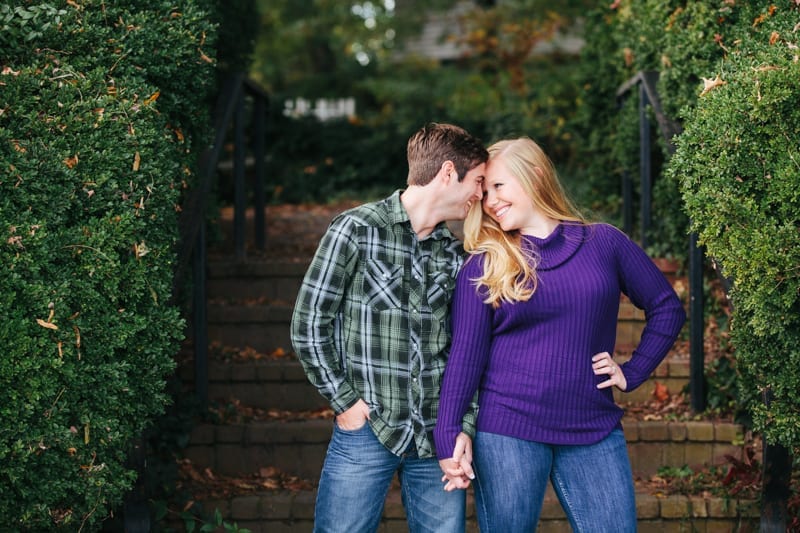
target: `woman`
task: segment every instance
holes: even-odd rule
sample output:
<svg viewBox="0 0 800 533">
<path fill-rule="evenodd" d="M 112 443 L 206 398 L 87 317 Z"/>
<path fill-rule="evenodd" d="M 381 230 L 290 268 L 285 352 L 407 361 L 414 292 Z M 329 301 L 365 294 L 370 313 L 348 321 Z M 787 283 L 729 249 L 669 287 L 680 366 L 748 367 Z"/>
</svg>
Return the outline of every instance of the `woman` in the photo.
<svg viewBox="0 0 800 533">
<path fill-rule="evenodd" d="M 636 531 L 636 514 L 633 480 L 620 420 L 623 413 L 613 400 L 612 387 L 628 392 L 642 384 L 670 350 L 686 318 L 682 305 L 667 280 L 639 246 L 610 224 L 588 224 L 566 196 L 550 160 L 531 138 L 499 141 L 490 147 L 481 207 L 474 206 L 464 224 L 465 247 L 471 255 L 460 272 L 452 307 L 453 342 L 442 386 L 438 421 L 434 436 L 446 491 L 467 487 L 472 476 L 463 451 L 468 438 L 461 430 L 461 420 L 477 390 L 479 409 L 473 449 L 476 507 L 482 532 L 534 532 L 549 478 L 575 532 Z M 626 294 L 636 306 L 645 310 L 647 321 L 639 343 L 630 360 L 620 366 L 613 359 L 620 293 Z"/>
</svg>

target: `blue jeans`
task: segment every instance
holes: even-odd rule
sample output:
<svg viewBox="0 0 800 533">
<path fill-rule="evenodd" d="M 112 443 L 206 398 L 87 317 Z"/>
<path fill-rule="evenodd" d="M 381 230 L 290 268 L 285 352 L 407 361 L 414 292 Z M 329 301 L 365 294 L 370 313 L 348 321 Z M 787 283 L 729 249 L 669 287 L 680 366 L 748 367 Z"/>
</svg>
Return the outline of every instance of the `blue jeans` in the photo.
<svg viewBox="0 0 800 533">
<path fill-rule="evenodd" d="M 550 445 L 479 431 L 474 441 L 475 499 L 481 533 L 507 533 L 532 532 L 536 530 L 547 484 L 549 478 L 575 533 L 635 532 L 637 527 L 636 508 L 632 473 L 622 430 L 615 430 L 597 444 L 574 446 Z"/>
<path fill-rule="evenodd" d="M 463 533 L 465 529 L 465 490 L 445 492 L 441 480 L 442 474 L 437 458 L 419 459 L 414 447 L 400 457 L 391 453 L 379 442 L 368 424 L 355 431 L 341 430 L 334 421 L 334 430 L 323 467 L 316 502 L 314 532 L 372 533 L 379 528 L 385 499 L 396 471 L 400 480 L 402 499 L 410 532 L 452 532 Z"/>
</svg>

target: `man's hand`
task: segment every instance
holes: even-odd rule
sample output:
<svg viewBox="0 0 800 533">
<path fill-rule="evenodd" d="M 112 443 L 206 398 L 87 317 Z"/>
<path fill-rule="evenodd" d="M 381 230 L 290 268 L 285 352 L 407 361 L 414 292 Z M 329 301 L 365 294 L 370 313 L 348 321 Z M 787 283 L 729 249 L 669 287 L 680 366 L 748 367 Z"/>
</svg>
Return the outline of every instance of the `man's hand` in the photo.
<svg viewBox="0 0 800 533">
<path fill-rule="evenodd" d="M 348 431 L 354 431 L 363 427 L 366 422 L 369 418 L 369 407 L 363 399 L 359 399 L 356 403 L 347 410 L 336 416 L 336 422 L 339 428 Z"/>
<path fill-rule="evenodd" d="M 445 482 L 444 490 L 449 491 L 460 489 L 465 489 L 470 486 L 470 482 L 475 476 L 472 467 L 472 442 L 470 437 L 463 432 L 458 435 L 453 455 L 453 457 L 439 461 L 443 473 L 442 482 Z"/>
</svg>

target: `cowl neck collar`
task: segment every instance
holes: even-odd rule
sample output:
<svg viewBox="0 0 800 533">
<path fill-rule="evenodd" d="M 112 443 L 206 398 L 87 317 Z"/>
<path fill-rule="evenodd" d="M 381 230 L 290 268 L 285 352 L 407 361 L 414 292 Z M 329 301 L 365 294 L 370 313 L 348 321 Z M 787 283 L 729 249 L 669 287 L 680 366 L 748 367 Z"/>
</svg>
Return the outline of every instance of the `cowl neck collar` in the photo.
<svg viewBox="0 0 800 533">
<path fill-rule="evenodd" d="M 534 252 L 540 258 L 537 267 L 537 271 L 550 270 L 558 267 L 570 259 L 578 250 L 584 242 L 587 229 L 586 225 L 574 223 L 560 223 L 547 237 L 543 238 L 522 234 L 523 247 Z"/>
</svg>

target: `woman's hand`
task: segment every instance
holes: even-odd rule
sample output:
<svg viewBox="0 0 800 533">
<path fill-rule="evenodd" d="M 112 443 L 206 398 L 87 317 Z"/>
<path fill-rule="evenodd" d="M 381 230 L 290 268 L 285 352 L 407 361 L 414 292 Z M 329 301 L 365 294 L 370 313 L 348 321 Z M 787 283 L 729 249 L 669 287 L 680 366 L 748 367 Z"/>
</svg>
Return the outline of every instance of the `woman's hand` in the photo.
<svg viewBox="0 0 800 533">
<path fill-rule="evenodd" d="M 439 461 L 442 470 L 444 474 L 441 481 L 445 483 L 444 491 L 452 491 L 458 489 L 465 489 L 470 486 L 470 481 L 475 478 L 472 466 L 472 442 L 470 437 L 462 432 L 457 436 L 453 457 Z"/>
<path fill-rule="evenodd" d="M 609 379 L 598 384 L 596 388 L 601 389 L 615 386 L 622 391 L 627 390 L 627 382 L 621 367 L 614 362 L 611 356 L 608 352 L 602 352 L 593 356 L 592 361 L 592 367 L 595 375 L 608 375 Z"/>
</svg>

